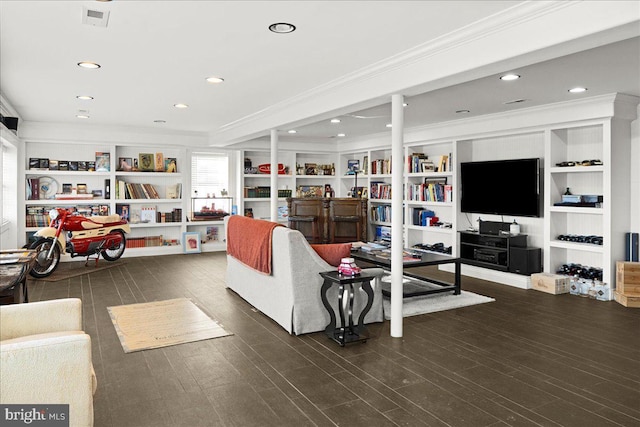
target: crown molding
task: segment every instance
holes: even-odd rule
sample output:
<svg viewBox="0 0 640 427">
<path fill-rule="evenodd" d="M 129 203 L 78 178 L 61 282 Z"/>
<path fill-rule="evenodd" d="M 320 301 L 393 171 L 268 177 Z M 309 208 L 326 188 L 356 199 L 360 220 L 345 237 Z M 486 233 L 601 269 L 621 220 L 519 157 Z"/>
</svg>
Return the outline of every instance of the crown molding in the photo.
<svg viewBox="0 0 640 427">
<path fill-rule="evenodd" d="M 640 98 L 624 94 L 613 93 L 575 100 L 554 103 L 511 111 L 484 115 L 409 128 L 405 129 L 404 136 L 404 145 L 411 145 L 415 143 L 473 139 L 497 136 L 504 134 L 523 134 L 540 131 L 544 128 L 565 125 L 572 122 L 581 122 L 611 118 L 630 121 L 635 120 L 640 102 Z M 350 148 L 391 147 L 391 136 L 389 131 L 347 141 Z"/>
</svg>

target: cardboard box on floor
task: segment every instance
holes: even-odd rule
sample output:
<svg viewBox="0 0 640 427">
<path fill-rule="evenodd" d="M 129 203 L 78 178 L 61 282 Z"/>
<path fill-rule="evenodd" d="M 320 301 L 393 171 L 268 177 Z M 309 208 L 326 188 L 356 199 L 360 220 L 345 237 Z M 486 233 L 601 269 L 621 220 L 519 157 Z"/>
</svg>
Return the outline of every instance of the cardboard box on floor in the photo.
<svg viewBox="0 0 640 427">
<path fill-rule="evenodd" d="M 570 288 L 570 278 L 566 276 L 548 273 L 536 273 L 531 275 L 531 279 L 532 289 L 552 294 L 561 294 L 568 293 Z"/>
</svg>

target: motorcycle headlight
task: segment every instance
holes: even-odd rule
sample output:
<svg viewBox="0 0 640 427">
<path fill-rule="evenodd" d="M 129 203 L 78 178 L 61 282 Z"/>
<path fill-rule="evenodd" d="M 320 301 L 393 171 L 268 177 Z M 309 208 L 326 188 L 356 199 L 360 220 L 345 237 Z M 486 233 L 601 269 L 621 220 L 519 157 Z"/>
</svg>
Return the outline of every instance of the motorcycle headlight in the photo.
<svg viewBox="0 0 640 427">
<path fill-rule="evenodd" d="M 49 215 L 51 219 L 52 220 L 56 220 L 59 215 L 59 213 L 57 209 L 52 209 L 49 211 Z"/>
</svg>

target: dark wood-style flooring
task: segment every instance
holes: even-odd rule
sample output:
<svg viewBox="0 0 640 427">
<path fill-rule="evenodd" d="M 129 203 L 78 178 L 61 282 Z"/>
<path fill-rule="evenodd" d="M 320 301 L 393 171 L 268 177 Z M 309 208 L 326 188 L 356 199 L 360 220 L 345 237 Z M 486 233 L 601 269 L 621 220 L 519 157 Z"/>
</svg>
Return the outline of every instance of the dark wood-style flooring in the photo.
<svg viewBox="0 0 640 427">
<path fill-rule="evenodd" d="M 627 309 L 614 302 L 603 302 L 567 295 L 555 296 L 463 277 L 463 289 L 494 297 L 496 302 L 405 319 L 403 339 L 389 337 L 389 321 L 369 327 L 375 338 L 341 348 L 321 333 L 293 337 L 224 286 L 226 262 L 224 253 L 127 258 L 125 265 L 57 282 L 29 281 L 31 301 L 79 296 L 83 301 L 85 330 L 92 336 L 93 358 L 99 385 L 94 398 L 96 427 L 154 426 L 562 426 L 640 426 L 640 309 Z M 110 306 L 188 296 L 234 336 L 127 354 L 123 352 L 106 308 Z"/>
</svg>

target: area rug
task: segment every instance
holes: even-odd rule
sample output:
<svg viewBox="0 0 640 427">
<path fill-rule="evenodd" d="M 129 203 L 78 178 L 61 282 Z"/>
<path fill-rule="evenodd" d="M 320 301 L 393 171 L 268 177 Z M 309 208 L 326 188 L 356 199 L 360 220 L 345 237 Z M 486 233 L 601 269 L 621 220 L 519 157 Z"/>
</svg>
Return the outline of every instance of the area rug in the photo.
<svg viewBox="0 0 640 427">
<path fill-rule="evenodd" d="M 156 348 L 232 335 L 204 313 L 190 300 L 185 298 L 109 307 L 107 308 L 125 353 Z"/>
<path fill-rule="evenodd" d="M 40 280 L 49 282 L 53 282 L 96 272 L 123 265 L 125 261 L 117 261 L 111 262 L 101 259 L 96 266 L 95 260 L 91 259 L 86 267 L 83 262 L 60 262 L 56 270 L 49 276 L 44 278 L 36 279 L 30 276 L 30 279 L 35 280 Z"/>
<path fill-rule="evenodd" d="M 495 299 L 463 290 L 460 295 L 454 295 L 450 293 L 437 294 L 421 296 L 417 296 L 403 299 L 403 317 L 407 317 L 459 308 L 479 304 L 491 302 L 495 301 Z M 383 300 L 383 307 L 385 319 L 389 320 L 391 311 L 390 304 L 390 299 L 385 297 Z"/>
</svg>

